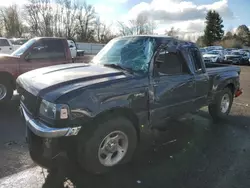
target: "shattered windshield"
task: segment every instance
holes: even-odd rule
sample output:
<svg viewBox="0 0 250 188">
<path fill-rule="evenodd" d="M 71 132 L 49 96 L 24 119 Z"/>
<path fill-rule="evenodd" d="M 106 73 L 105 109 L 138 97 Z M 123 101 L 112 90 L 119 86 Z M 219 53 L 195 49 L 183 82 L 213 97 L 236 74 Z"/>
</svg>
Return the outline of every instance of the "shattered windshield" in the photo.
<svg viewBox="0 0 250 188">
<path fill-rule="evenodd" d="M 149 63 L 152 57 L 156 46 L 155 39 L 148 37 L 125 37 L 127 38 L 123 38 L 115 39 L 111 41 L 94 57 L 93 62 L 98 64 L 105 65 L 109 65 L 113 64 L 135 72 L 148 73 Z"/>
</svg>

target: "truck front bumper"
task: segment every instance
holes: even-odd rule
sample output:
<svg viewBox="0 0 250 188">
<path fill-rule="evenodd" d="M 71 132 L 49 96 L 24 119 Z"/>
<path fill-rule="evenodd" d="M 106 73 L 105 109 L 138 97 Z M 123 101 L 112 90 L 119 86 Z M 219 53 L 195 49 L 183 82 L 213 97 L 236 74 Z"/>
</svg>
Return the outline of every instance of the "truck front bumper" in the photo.
<svg viewBox="0 0 250 188">
<path fill-rule="evenodd" d="M 53 168 L 58 164 L 54 161 L 64 155 L 65 151 L 69 148 L 74 148 L 74 143 L 73 145 L 71 140 L 75 138 L 69 136 L 77 135 L 81 127 L 65 128 L 53 128 L 49 127 L 40 121 L 33 118 L 26 112 L 24 108 L 21 103 L 20 111 L 26 126 L 26 139 L 28 143 L 29 152 L 31 157 L 34 162 L 41 166 L 45 168 Z"/>
<path fill-rule="evenodd" d="M 32 117 L 28 115 L 23 106 L 21 104 L 20 108 L 21 114 L 23 117 L 25 121 L 26 126 L 36 135 L 40 137 L 49 138 L 54 138 L 66 136 L 74 136 L 78 134 L 81 128 L 80 126 L 76 127 L 58 128 L 52 128 L 46 125 L 40 121 L 32 118 Z"/>
</svg>

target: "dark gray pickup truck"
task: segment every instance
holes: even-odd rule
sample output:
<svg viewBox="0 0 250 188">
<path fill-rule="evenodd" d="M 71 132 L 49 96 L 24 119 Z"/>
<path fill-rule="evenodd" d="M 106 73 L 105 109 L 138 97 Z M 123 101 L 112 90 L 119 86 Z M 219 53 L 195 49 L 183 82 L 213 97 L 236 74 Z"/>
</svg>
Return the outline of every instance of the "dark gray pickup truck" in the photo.
<svg viewBox="0 0 250 188">
<path fill-rule="evenodd" d="M 17 82 L 17 89 L 21 96 L 21 111 L 27 127 L 27 137 L 31 158 L 40 165 L 48 168 L 52 167 L 53 161 L 59 153 L 65 152 L 87 170 L 94 173 L 101 173 L 105 172 L 115 165 L 128 162 L 131 158 L 139 142 L 142 129 L 158 129 L 168 117 L 177 117 L 185 113 L 194 111 L 204 106 L 208 106 L 211 116 L 216 120 L 226 117 L 230 111 L 233 99 L 241 94 L 239 81 L 240 67 L 215 64 L 204 64 L 198 48 L 194 43 L 182 41 L 169 37 L 161 36 L 129 36 L 114 39 L 105 46 L 94 58 L 90 64 L 72 64 L 52 66 L 31 71 L 18 77 Z"/>
</svg>

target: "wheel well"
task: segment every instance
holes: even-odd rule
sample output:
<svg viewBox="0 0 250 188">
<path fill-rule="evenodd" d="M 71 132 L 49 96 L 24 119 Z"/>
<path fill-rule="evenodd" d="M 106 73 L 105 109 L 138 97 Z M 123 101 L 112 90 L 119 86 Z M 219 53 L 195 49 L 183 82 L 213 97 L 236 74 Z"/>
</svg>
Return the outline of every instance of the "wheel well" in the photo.
<svg viewBox="0 0 250 188">
<path fill-rule="evenodd" d="M 12 86 L 14 90 L 16 86 L 15 81 L 15 80 L 11 74 L 7 72 L 0 72 L 0 80 L 3 80 L 1 79 L 10 81 L 11 84 Z"/>
<path fill-rule="evenodd" d="M 107 118 L 121 116 L 126 118 L 131 121 L 135 129 L 136 129 L 138 141 L 140 138 L 140 130 L 139 121 L 138 117 L 129 109 L 127 108 L 113 108 L 115 109 L 111 109 L 100 114 L 96 117 L 96 118 L 100 119 L 98 118 L 104 119 L 102 118 Z"/>
<path fill-rule="evenodd" d="M 231 83 L 225 86 L 227 87 L 224 88 L 229 88 L 232 92 L 233 95 L 235 91 L 235 87 L 234 84 Z"/>
</svg>

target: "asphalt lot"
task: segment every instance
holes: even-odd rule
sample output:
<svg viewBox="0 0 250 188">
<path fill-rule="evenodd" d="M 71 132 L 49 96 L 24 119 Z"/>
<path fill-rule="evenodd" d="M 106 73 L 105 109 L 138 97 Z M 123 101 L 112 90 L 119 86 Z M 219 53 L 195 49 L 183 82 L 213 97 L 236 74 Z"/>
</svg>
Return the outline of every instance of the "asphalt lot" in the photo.
<svg viewBox="0 0 250 188">
<path fill-rule="evenodd" d="M 57 171 L 49 173 L 32 162 L 28 154 L 27 145 L 24 137 L 25 133 L 24 126 L 18 112 L 18 96 L 14 96 L 12 102 L 8 105 L 0 106 L 0 124 L 1 128 L 0 135 L 0 187 L 30 188 L 45 187 L 75 187 L 86 188 L 113 187 L 128 188 L 135 187 L 156 188 L 160 187 L 183 188 L 250 188 L 250 182 L 250 117 L 250 67 L 242 67 L 241 80 L 241 85 L 244 90 L 244 94 L 235 100 L 233 106 L 230 116 L 227 120 L 218 124 L 213 123 L 208 113 L 206 107 L 196 114 L 188 115 L 177 121 L 169 122 L 169 128 L 166 132 L 154 133 L 149 133 L 143 136 L 143 140 L 140 145 L 136 153 L 133 161 L 127 165 L 121 166 L 107 174 L 100 176 L 94 176 L 82 171 L 75 165 L 66 160 L 59 161 L 62 167 Z"/>
</svg>

